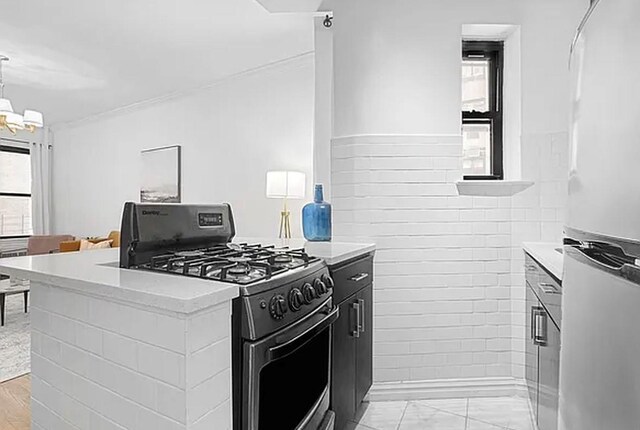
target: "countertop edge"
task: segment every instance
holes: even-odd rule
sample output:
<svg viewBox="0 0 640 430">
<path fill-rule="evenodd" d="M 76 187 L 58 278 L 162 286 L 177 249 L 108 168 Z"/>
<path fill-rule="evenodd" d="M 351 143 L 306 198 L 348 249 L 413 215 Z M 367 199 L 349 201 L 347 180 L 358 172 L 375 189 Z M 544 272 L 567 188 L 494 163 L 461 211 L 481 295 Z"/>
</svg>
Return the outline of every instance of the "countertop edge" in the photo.
<svg viewBox="0 0 640 430">
<path fill-rule="evenodd" d="M 182 314 L 192 314 L 221 304 L 231 300 L 239 295 L 239 287 L 230 283 L 227 288 L 221 288 L 192 299 L 180 299 L 123 288 L 103 283 L 84 280 L 72 277 L 50 274 L 7 266 L 0 265 L 3 274 L 20 278 L 78 292 L 87 295 L 117 301 L 151 309 Z"/>
<path fill-rule="evenodd" d="M 331 257 L 327 258 L 321 257 L 329 266 L 333 266 L 352 259 L 356 258 L 360 256 L 369 254 L 376 251 L 376 244 L 363 244 L 363 248 L 349 252 L 343 254 L 336 257 Z"/>
<path fill-rule="evenodd" d="M 563 254 L 558 253 L 554 248 L 562 247 L 562 245 L 542 242 L 523 242 L 523 250 L 537 261 L 556 278 L 561 281 L 563 277 Z"/>
</svg>

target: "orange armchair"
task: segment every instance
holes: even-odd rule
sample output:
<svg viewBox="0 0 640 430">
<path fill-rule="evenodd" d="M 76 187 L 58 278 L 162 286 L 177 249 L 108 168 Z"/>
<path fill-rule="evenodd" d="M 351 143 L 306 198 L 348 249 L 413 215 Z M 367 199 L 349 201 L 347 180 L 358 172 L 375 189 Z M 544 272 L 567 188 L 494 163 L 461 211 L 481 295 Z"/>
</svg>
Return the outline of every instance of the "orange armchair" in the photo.
<svg viewBox="0 0 640 430">
<path fill-rule="evenodd" d="M 90 242 L 96 244 L 107 240 L 111 240 L 111 248 L 116 248 L 120 247 L 120 231 L 111 231 L 106 238 L 96 238 L 86 239 Z M 81 240 L 68 240 L 60 243 L 60 252 L 72 252 L 79 251 L 81 244 Z"/>
</svg>

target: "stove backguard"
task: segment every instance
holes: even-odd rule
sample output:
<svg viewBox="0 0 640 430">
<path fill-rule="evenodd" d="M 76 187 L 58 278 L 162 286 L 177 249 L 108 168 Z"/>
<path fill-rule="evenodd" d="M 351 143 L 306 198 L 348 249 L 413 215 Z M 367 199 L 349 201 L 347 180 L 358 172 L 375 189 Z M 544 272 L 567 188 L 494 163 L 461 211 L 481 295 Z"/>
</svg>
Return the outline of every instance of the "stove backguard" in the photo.
<svg viewBox="0 0 640 430">
<path fill-rule="evenodd" d="M 218 244 L 230 242 L 235 235 L 235 225 L 230 204 L 203 205 L 181 204 L 154 204 L 127 202 L 124 207 L 121 230 L 120 267 L 128 268 L 149 262 L 152 256 L 160 252 L 169 250 L 176 251 L 208 247 Z"/>
</svg>

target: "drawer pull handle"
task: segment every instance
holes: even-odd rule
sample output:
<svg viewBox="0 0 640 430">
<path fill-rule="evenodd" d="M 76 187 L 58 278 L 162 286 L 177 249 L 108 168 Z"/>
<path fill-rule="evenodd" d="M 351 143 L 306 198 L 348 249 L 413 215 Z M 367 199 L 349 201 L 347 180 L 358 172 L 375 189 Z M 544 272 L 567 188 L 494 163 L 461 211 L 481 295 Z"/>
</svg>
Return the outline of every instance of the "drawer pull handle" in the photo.
<svg viewBox="0 0 640 430">
<path fill-rule="evenodd" d="M 547 315 L 543 308 L 539 307 L 535 307 L 533 310 L 533 318 L 534 322 L 533 335 L 533 343 L 538 346 L 547 346 Z"/>
<path fill-rule="evenodd" d="M 536 308 L 538 307 L 532 306 L 531 309 L 530 334 L 530 338 L 532 341 L 535 339 L 535 335 L 536 327 L 535 329 L 536 323 L 536 316 L 535 318 L 536 312 Z"/>
<path fill-rule="evenodd" d="M 545 294 L 561 294 L 559 290 L 554 284 L 548 283 L 539 283 L 538 286 Z"/>
<path fill-rule="evenodd" d="M 348 279 L 354 282 L 359 282 L 369 277 L 369 273 L 365 272 L 362 273 L 358 274 L 357 274 Z"/>
<path fill-rule="evenodd" d="M 356 338 L 360 338 L 360 321 L 361 307 L 359 302 L 356 302 L 352 304 L 352 306 L 356 313 L 355 330 L 352 331 L 352 336 Z"/>
</svg>

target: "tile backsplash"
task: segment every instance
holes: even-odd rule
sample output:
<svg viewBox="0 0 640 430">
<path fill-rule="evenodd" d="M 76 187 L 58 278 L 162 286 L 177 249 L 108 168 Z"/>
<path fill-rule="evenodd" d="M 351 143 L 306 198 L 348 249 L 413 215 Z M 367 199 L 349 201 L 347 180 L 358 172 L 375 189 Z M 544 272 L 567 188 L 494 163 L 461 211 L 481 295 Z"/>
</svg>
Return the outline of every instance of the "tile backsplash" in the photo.
<svg viewBox="0 0 640 430">
<path fill-rule="evenodd" d="M 460 136 L 360 136 L 335 139 L 332 145 L 332 180 L 335 236 L 374 241 L 377 245 L 375 264 L 374 377 L 376 382 L 495 376 L 522 376 L 524 355 L 524 290 L 522 241 L 561 241 L 566 184 L 567 134 L 522 136 L 523 179 L 536 181 L 534 186 L 512 197 L 490 197 L 458 196 L 455 184 L 461 177 L 462 145 Z"/>
<path fill-rule="evenodd" d="M 513 334 L 512 342 L 513 352 L 512 375 L 520 378 L 524 377 L 525 321 L 526 310 L 525 305 L 524 254 L 521 243 L 527 241 L 541 241 L 562 244 L 568 188 L 568 157 L 569 135 L 565 132 L 544 134 L 526 135 L 522 136 L 522 168 L 523 178 L 534 181 L 535 185 L 522 193 L 512 197 L 512 230 L 511 234 L 512 254 L 511 270 L 512 274 L 512 289 L 511 293 Z"/>
</svg>

